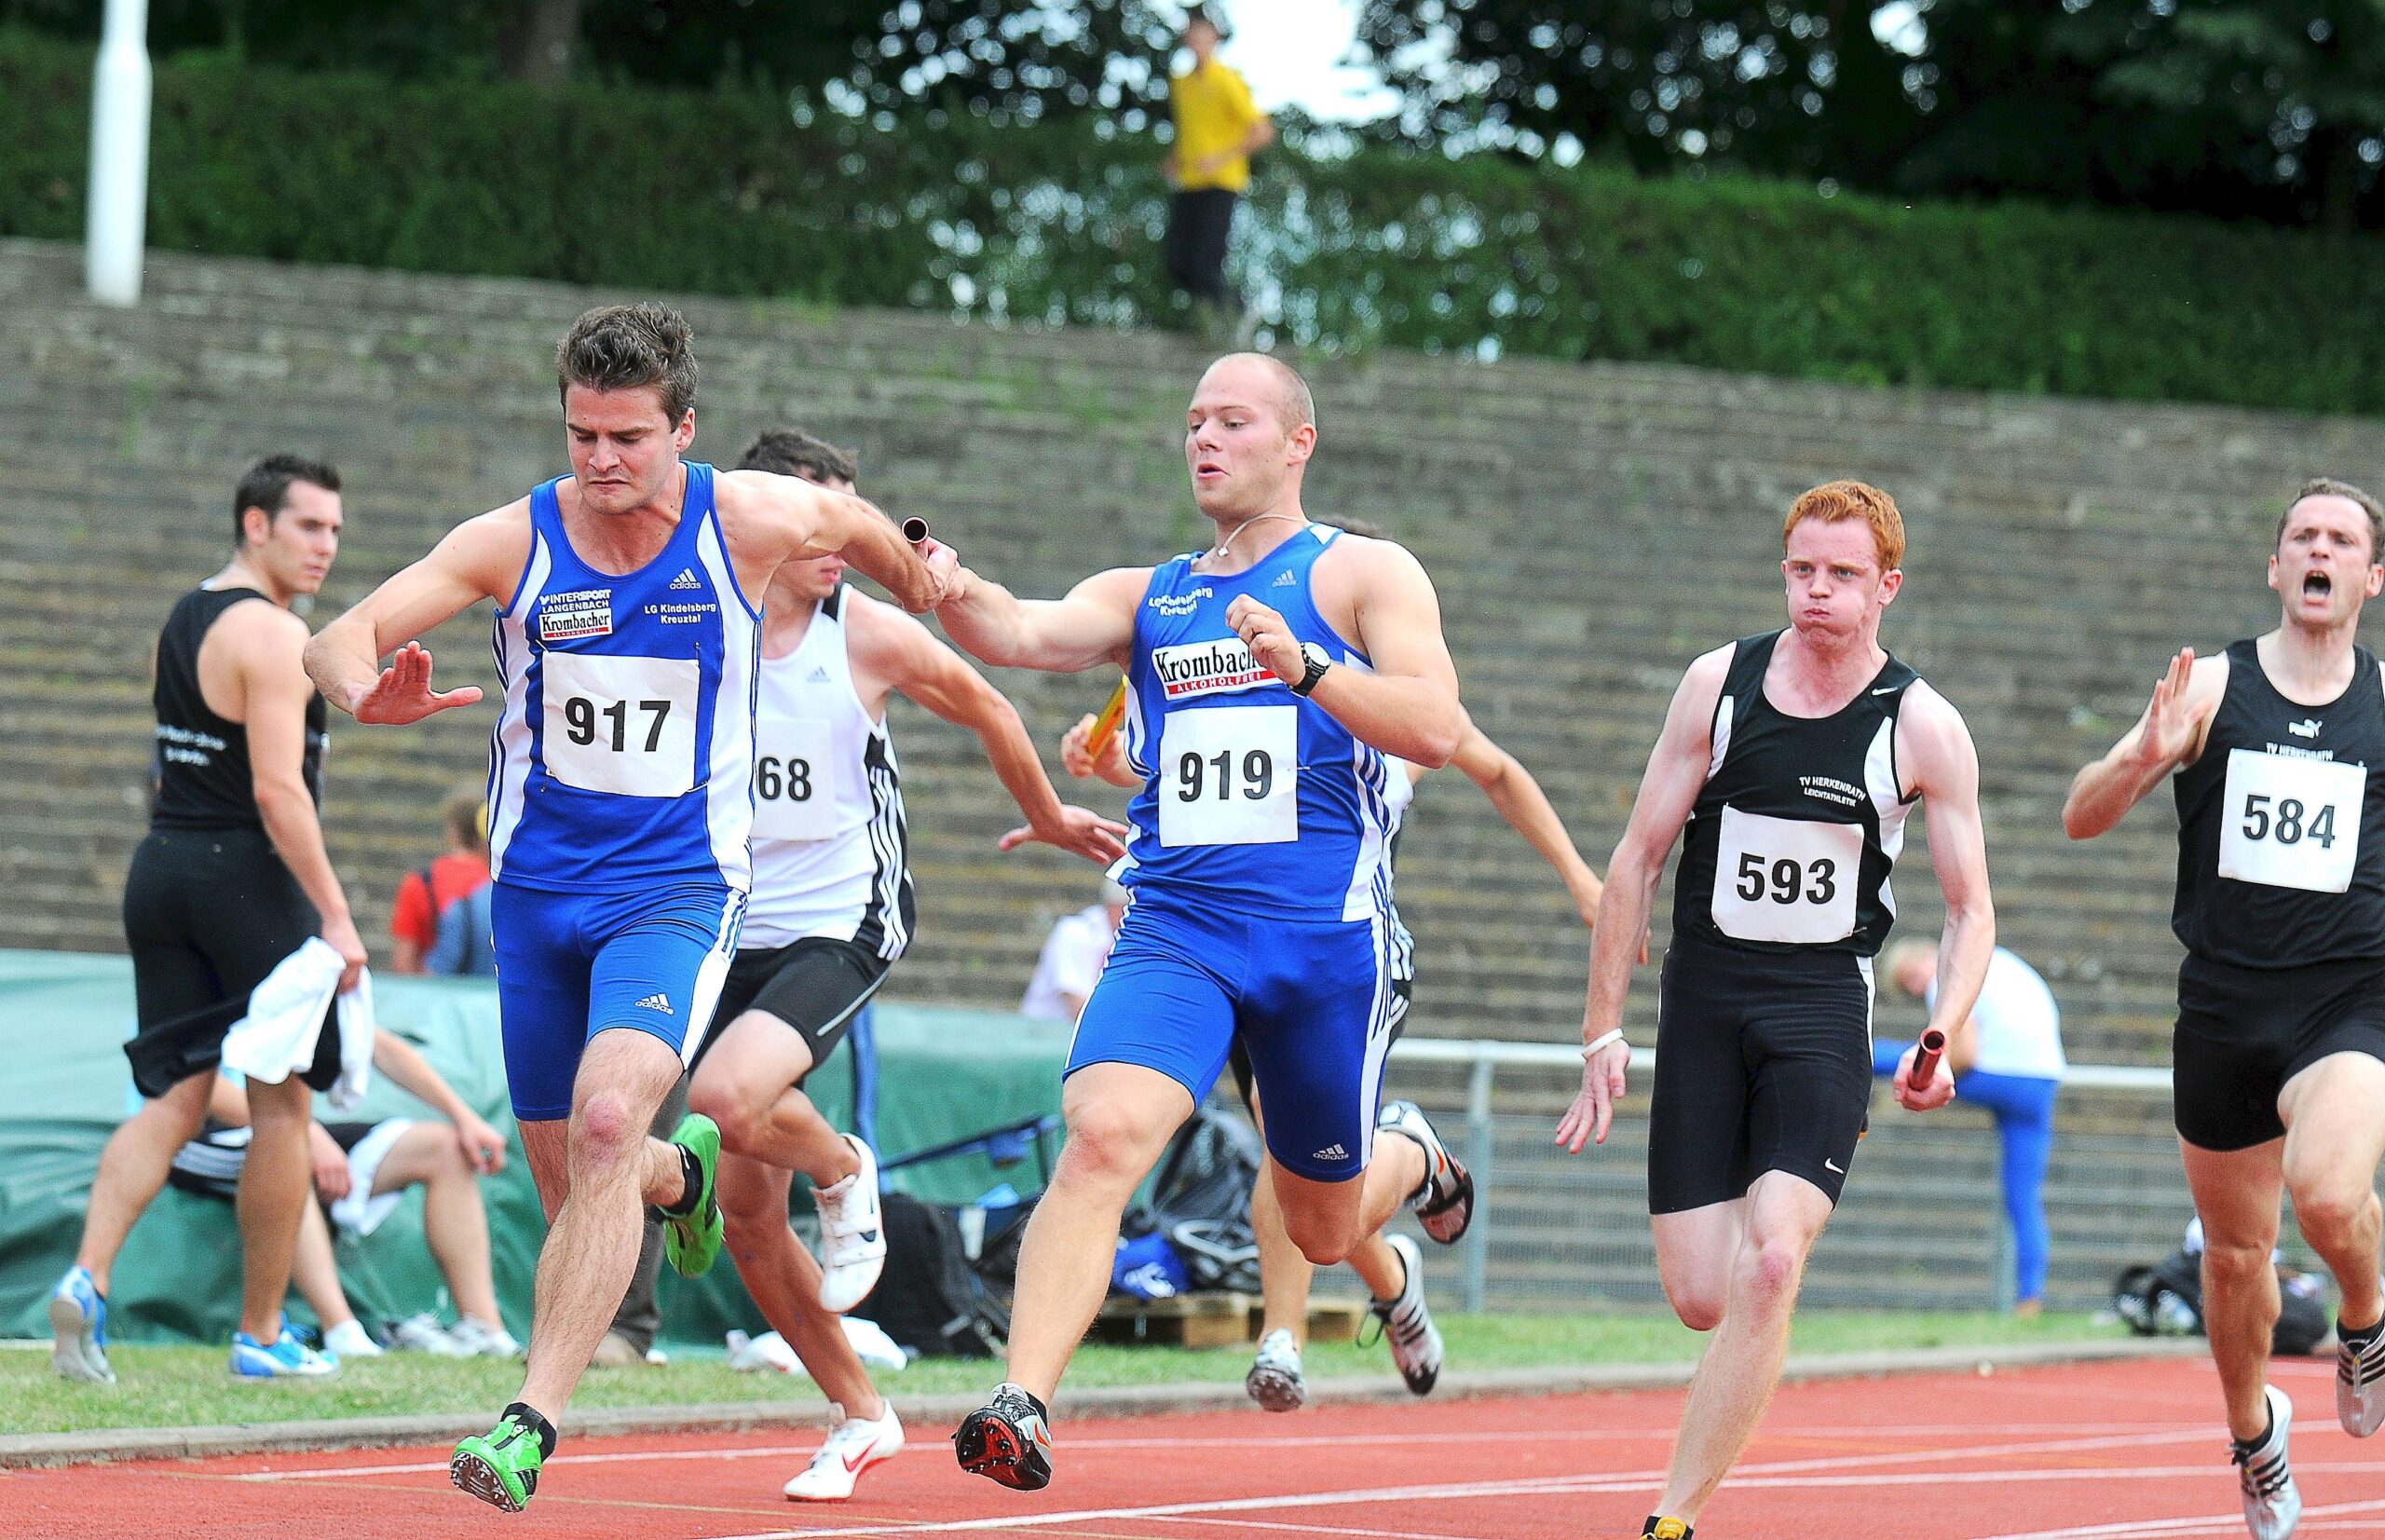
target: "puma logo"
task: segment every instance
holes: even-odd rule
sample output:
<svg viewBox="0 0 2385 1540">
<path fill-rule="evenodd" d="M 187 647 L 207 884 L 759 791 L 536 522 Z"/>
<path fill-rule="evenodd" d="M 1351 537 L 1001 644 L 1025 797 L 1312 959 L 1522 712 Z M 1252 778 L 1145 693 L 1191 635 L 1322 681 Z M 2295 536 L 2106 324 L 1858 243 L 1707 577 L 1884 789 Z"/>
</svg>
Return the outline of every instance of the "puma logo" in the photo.
<svg viewBox="0 0 2385 1540">
<path fill-rule="evenodd" d="M 2320 719 L 2311 718 L 2300 722 L 2288 724 L 2288 731 L 2296 736 L 2306 738 L 2316 738 L 2321 730 L 2323 724 Z"/>
</svg>

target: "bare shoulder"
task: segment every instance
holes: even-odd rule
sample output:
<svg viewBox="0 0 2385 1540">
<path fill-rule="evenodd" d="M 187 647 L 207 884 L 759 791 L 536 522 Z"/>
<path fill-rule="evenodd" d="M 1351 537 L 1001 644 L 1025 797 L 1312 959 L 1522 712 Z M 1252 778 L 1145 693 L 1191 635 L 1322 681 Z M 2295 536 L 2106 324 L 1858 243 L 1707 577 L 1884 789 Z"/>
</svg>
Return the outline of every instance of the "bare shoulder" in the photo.
<svg viewBox="0 0 2385 1540">
<path fill-rule="evenodd" d="M 1909 784 L 1908 789 L 1925 792 L 1944 786 L 1950 779 L 1976 781 L 1978 753 L 1966 721 L 1953 702 L 1926 680 L 1916 680 L 1906 691 L 1897 720 L 1897 749 Z"/>
<path fill-rule="evenodd" d="M 526 497 L 461 522 L 442 539 L 430 558 L 500 605 L 507 600 L 528 561 L 532 540 L 530 499 Z"/>
<path fill-rule="evenodd" d="M 737 549 L 766 546 L 773 552 L 789 546 L 787 522 L 807 515 L 817 504 L 817 489 L 802 479 L 755 470 L 716 471 L 714 488 L 714 503 L 726 540 Z"/>
<path fill-rule="evenodd" d="M 235 604 L 223 612 L 209 630 L 207 640 L 231 647 L 247 661 L 300 656 L 311 634 L 307 621 L 292 611 L 269 601 L 257 600 Z"/>
<path fill-rule="evenodd" d="M 2226 692 L 2230 675 L 2230 662 L 2226 648 L 2209 654 L 2199 654 L 2192 664 L 2188 686 L 2189 702 L 2196 704 L 2207 703 L 2215 707 Z"/>
<path fill-rule="evenodd" d="M 1406 547 L 1390 538 L 1362 536 L 1345 531 L 1336 536 L 1314 566 L 1318 580 L 1343 579 L 1368 590 L 1383 583 L 1430 580 L 1421 562 Z"/>
<path fill-rule="evenodd" d="M 849 585 L 843 589 L 842 610 L 849 653 L 859 661 L 878 661 L 905 656 L 920 647 L 939 645 L 934 633 L 919 619 L 894 606 L 866 594 Z"/>
<path fill-rule="evenodd" d="M 1708 728 L 1720 699 L 1738 644 L 1731 642 L 1697 657 L 1684 672 L 1674 696 L 1674 709 L 1693 715 L 1701 729 Z"/>
</svg>

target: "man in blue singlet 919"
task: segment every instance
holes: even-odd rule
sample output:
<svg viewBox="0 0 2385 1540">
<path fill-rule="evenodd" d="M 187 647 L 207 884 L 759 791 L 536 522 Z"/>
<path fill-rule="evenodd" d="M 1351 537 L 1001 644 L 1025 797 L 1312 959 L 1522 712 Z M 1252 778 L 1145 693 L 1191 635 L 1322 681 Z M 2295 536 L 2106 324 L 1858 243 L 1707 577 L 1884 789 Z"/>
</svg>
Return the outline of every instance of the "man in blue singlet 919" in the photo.
<svg viewBox="0 0 2385 1540">
<path fill-rule="evenodd" d="M 1309 388 L 1290 367 L 1260 354 L 1234 354 L 1211 365 L 1188 409 L 1185 451 L 1196 504 L 1217 527 L 1215 546 L 1156 566 L 1099 573 L 1056 602 L 1022 601 L 974 573 L 960 572 L 938 614 L 956 643 L 989 663 L 1071 673 L 1107 664 L 1127 672 L 1127 749 L 1145 783 L 1127 811 L 1134 833 L 1118 872 L 1132 899 L 1102 977 L 1079 1019 L 1063 1097 L 1069 1137 L 1052 1182 L 1031 1219 L 1019 1261 L 1006 1383 L 954 1435 L 961 1465 L 1017 1490 L 1043 1488 L 1051 1478 L 1047 1401 L 1106 1292 L 1123 1206 L 1222 1068 L 1239 1031 L 1265 1101 L 1271 1179 L 1292 1239 L 1317 1264 L 1339 1262 L 1403 1204 L 1414 1205 L 1435 1239 L 1454 1240 L 1471 1215 L 1471 1186 L 1418 1111 L 1403 1102 L 1385 1108 L 1378 1147 L 1378 1100 L 1394 996 L 1386 756 L 1435 768 L 1450 760 L 1465 726 L 1431 581 L 1405 549 L 1310 523 L 1301 505 L 1302 480 L 1318 434 Z"/>
<path fill-rule="evenodd" d="M 489 797 L 494 926 L 510 1095 L 551 1227 L 539 1257 L 525 1386 L 490 1434 L 460 1444 L 450 1469 L 458 1487 L 510 1512 L 526 1504 L 562 1414 L 636 1262 L 640 1199 L 669 1216 L 665 1252 L 682 1274 L 702 1274 L 719 1251 L 723 1227 L 714 1191 L 720 1136 L 708 1119 L 689 1117 L 668 1144 L 646 1134 L 658 1107 L 696 1051 L 732 958 L 749 886 L 758 599 L 784 563 L 838 552 L 917 610 L 941 596 L 955 559 L 934 542 L 915 552 L 884 515 L 859 498 L 763 471 L 722 471 L 681 457 L 695 435 L 696 362 L 686 320 L 648 303 L 589 311 L 558 348 L 558 381 L 572 470 L 504 507 L 468 521 L 319 635 L 307 649 L 307 669 L 327 700 L 366 723 L 405 723 L 479 700 L 477 688 L 434 692 L 429 655 L 412 640 L 486 597 L 498 605 L 493 639 L 504 701 L 493 736 Z"/>
</svg>

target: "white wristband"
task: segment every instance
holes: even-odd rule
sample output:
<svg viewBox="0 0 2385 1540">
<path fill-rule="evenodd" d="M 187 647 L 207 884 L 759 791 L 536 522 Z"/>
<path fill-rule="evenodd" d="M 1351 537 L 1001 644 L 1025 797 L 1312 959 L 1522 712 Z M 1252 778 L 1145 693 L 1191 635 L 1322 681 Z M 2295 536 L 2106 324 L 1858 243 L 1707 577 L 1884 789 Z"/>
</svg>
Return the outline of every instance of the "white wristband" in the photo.
<svg viewBox="0 0 2385 1540">
<path fill-rule="evenodd" d="M 1611 1029 L 1585 1045 L 1580 1052 L 1586 1061 L 1608 1045 L 1624 1040 L 1624 1033 L 1620 1028 Z"/>
</svg>

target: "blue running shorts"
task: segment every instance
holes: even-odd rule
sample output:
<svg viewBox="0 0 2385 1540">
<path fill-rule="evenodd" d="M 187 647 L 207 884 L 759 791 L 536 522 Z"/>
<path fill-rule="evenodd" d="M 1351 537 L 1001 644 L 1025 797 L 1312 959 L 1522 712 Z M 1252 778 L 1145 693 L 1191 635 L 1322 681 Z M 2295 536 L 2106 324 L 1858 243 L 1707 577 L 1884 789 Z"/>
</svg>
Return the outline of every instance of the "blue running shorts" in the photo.
<svg viewBox="0 0 2385 1540">
<path fill-rule="evenodd" d="M 1382 920 L 1300 921 L 1237 916 L 1136 893 L 1097 985 L 1079 1017 L 1066 1072 L 1106 1061 L 1136 1065 L 1168 1075 L 1199 1104 L 1212 1087 L 1239 1032 L 1252 1062 L 1263 1106 L 1269 1152 L 1281 1167 L 1308 1179 L 1333 1183 L 1361 1176 L 1370 1157 L 1384 1059 L 1393 1038 L 1389 930 Z"/>
<path fill-rule="evenodd" d="M 506 1068 L 512 1111 L 522 1122 L 565 1120 L 571 1111 L 574 1082 L 585 1045 L 602 1030 L 621 1028 L 643 1031 L 666 1043 L 686 1064 L 701 1044 L 734 954 L 746 895 L 718 883 L 667 884 L 647 891 L 606 893 L 562 893 L 497 881 L 491 904 Z"/>
</svg>

